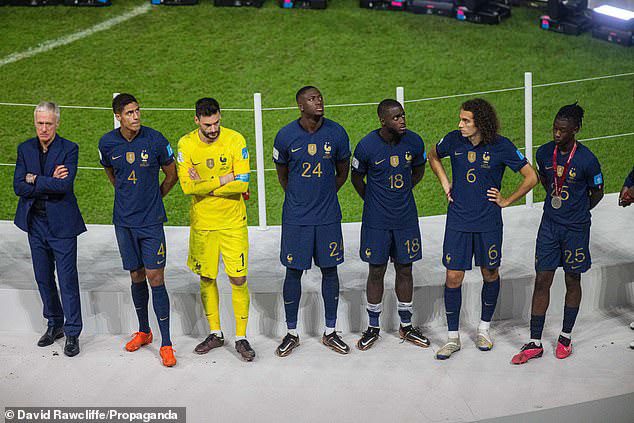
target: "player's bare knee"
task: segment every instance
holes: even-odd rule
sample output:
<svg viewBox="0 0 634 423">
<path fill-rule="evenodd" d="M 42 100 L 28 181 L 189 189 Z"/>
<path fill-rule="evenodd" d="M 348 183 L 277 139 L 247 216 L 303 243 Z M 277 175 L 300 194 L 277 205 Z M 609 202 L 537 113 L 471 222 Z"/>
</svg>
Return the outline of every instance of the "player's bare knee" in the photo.
<svg viewBox="0 0 634 423">
<path fill-rule="evenodd" d="M 535 292 L 539 292 L 542 293 L 546 291 L 549 291 L 553 281 L 554 272 L 538 272 L 536 276 L 535 283 Z"/>
<path fill-rule="evenodd" d="M 148 281 L 151 287 L 156 287 L 164 284 L 164 269 L 162 268 L 160 269 L 151 269 L 153 270 L 147 269 L 146 272 Z"/>
<path fill-rule="evenodd" d="M 369 269 L 368 280 L 368 284 L 382 284 L 384 276 L 386 271 L 387 265 L 374 265 L 370 264 Z"/>
<path fill-rule="evenodd" d="M 245 284 L 247 280 L 246 276 L 234 277 L 229 276 L 229 280 L 231 284 L 237 286 L 241 286 Z"/>
<path fill-rule="evenodd" d="M 581 274 L 579 273 L 572 273 L 566 272 L 565 275 L 565 280 L 566 286 L 568 290 L 575 289 L 581 289 Z"/>
<path fill-rule="evenodd" d="M 462 271 L 448 270 L 446 274 L 446 286 L 449 288 L 459 288 L 462 284 L 464 277 L 464 271 Z"/>
<path fill-rule="evenodd" d="M 499 269 L 497 268 L 484 268 L 484 267 L 480 269 L 482 274 L 484 282 L 492 282 L 498 279 L 499 277 Z"/>
<path fill-rule="evenodd" d="M 394 267 L 396 274 L 397 279 L 402 278 L 412 278 L 412 265 L 411 263 L 407 264 L 402 264 L 394 263 Z"/>
<path fill-rule="evenodd" d="M 146 275 L 145 268 L 141 268 L 136 270 L 130 271 L 130 273 L 131 279 L 133 283 L 141 283 L 145 282 L 146 278 Z"/>
</svg>

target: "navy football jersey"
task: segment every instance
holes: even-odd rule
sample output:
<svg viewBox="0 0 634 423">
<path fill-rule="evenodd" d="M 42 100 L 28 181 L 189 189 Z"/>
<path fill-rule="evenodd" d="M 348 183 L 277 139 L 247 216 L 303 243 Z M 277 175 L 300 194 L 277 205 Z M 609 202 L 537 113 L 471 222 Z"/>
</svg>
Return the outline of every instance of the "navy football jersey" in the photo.
<svg viewBox="0 0 634 423">
<path fill-rule="evenodd" d="M 417 209 L 412 191 L 412 168 L 426 164 L 426 154 L 423 140 L 419 135 L 409 130 L 405 133 L 398 143 L 391 145 L 379 135 L 379 130 L 374 130 L 364 137 L 356 146 L 352 162 L 352 171 L 366 175 L 366 186 L 362 222 L 369 227 L 379 229 L 399 229 L 418 225 Z"/>
<path fill-rule="evenodd" d="M 601 188 L 604 183 L 600 165 L 595 155 L 585 146 L 578 142 L 576 151 L 570 163 L 561 194 L 562 204 L 559 209 L 554 209 L 551 204 L 554 187 L 553 158 L 555 143 L 552 141 L 539 147 L 536 153 L 536 160 L 540 176 L 547 179 L 547 189 L 544 207 L 544 216 L 561 225 L 580 225 L 589 224 L 591 216 L 589 208 L 590 204 L 589 188 Z M 557 166 L 563 170 L 570 153 L 563 155 L 558 151 L 557 158 Z"/>
<path fill-rule="evenodd" d="M 141 126 L 139 133 L 132 141 L 128 141 L 123 137 L 118 129 L 106 133 L 99 141 L 100 162 L 105 167 L 113 168 L 115 177 L 115 198 L 113 212 L 113 224 L 128 227 L 142 227 L 159 224 L 167 221 L 166 215 L 160 191 L 159 176 L 160 167 L 171 164 L 174 159 L 172 148 L 166 138 L 159 132 L 148 127 Z"/>
<path fill-rule="evenodd" d="M 349 160 L 351 154 L 349 144 L 349 138 L 345 130 L 342 126 L 331 120 L 324 118 L 322 125 L 317 131 L 311 134 L 300 125 L 298 120 L 293 121 L 281 129 L 275 138 L 273 152 L 273 159 L 275 163 L 285 165 L 289 168 L 288 184 L 286 189 L 283 207 L 282 222 L 286 224 L 303 225 L 320 225 L 340 222 L 342 217 L 337 195 L 336 178 L 336 162 Z"/>
<path fill-rule="evenodd" d="M 498 229 L 502 226 L 501 208 L 487 198 L 487 190 L 494 187 L 501 190 L 502 179 L 506 166 L 517 172 L 529 162 L 511 141 L 499 134 L 490 145 L 481 143 L 474 147 L 468 138 L 462 136 L 459 130 L 455 130 L 446 135 L 435 147 L 439 158 L 450 156 L 452 171 L 452 194 L 453 202 L 449 202 L 447 216 L 447 227 L 457 231 L 466 232 L 486 232 Z"/>
<path fill-rule="evenodd" d="M 630 187 L 634 186 L 634 167 L 632 170 L 625 179 L 624 186 L 629 187 Z"/>
</svg>

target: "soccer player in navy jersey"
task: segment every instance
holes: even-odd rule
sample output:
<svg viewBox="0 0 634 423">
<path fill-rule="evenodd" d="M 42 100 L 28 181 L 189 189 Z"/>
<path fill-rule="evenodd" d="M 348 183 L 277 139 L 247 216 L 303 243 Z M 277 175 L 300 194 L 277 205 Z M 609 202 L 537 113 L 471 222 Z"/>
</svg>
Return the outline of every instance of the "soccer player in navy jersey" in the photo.
<svg viewBox="0 0 634 423">
<path fill-rule="evenodd" d="M 279 181 L 285 193 L 282 218 L 282 230 L 280 260 L 286 268 L 283 295 L 288 333 L 276 350 L 277 356 L 284 357 L 300 344 L 297 330 L 297 321 L 301 290 L 301 272 L 310 268 L 312 259 L 322 272 L 322 294 L 325 310 L 325 328 L 321 343 L 341 354 L 349 354 L 349 347 L 335 331 L 339 293 L 337 266 L 344 262 L 344 249 L 341 222 L 342 217 L 337 192 L 346 181 L 349 170 L 350 147 L 348 135 L 342 126 L 324 117 L 324 100 L 319 90 L 312 86 L 306 86 L 297 91 L 296 98 L 301 116 L 281 129 L 275 137 L 273 155 Z"/>
<path fill-rule="evenodd" d="M 534 187 L 538 181 L 535 172 L 526 159 L 510 140 L 498 134 L 499 124 L 494 107 L 483 99 L 473 99 L 463 103 L 460 110 L 458 130 L 448 133 L 429 153 L 430 165 L 440 182 L 449 200 L 443 248 L 443 264 L 447 268 L 444 296 L 448 326 L 448 341 L 436 354 L 436 359 L 447 359 L 461 348 L 459 333 L 459 318 L 462 299 L 461 288 L 465 271 L 472 269 L 472 261 L 475 256 L 475 265 L 480 267 L 483 278 L 481 320 L 477 331 L 476 346 L 483 351 L 489 351 L 494 345 L 489 331 L 490 323 L 496 307 L 500 286 L 499 268 L 501 261 L 503 232 L 501 210 L 518 200 Z M 501 183 L 506 166 L 519 173 L 524 178 L 515 191 L 506 198 L 501 195 Z M 453 181 L 449 181 L 440 159 L 450 156 Z"/>
<path fill-rule="evenodd" d="M 429 340 L 411 323 L 413 286 L 412 263 L 422 258 L 422 243 L 416 206 L 412 190 L 423 178 L 426 160 L 425 145 L 419 135 L 407 129 L 404 110 L 400 103 L 391 99 L 385 99 L 379 105 L 377 110 L 381 128 L 370 132 L 357 145 L 353 156 L 351 182 L 364 202 L 360 247 L 360 258 L 369 265 L 367 284 L 367 310 L 369 318 L 369 326 L 357 343 L 359 350 L 370 349 L 378 339 L 380 330 L 379 317 L 381 312 L 384 287 L 384 277 L 389 259 L 393 259 L 396 275 L 395 288 L 400 319 L 399 335 L 403 339 L 422 347 L 429 347 Z"/>
<path fill-rule="evenodd" d="M 176 364 L 169 333 L 169 299 L 164 283 L 164 270 L 167 252 L 163 224 L 167 219 L 162 198 L 167 195 L 177 181 L 177 173 L 172 149 L 166 138 L 158 131 L 141 125 L 139 104 L 135 97 L 129 94 L 120 94 L 113 99 L 112 105 L 115 116 L 120 123 L 120 128 L 106 133 L 99 141 L 100 160 L 110 181 L 115 189 L 113 222 L 124 269 L 130 271 L 132 297 L 139 322 L 139 330 L 125 346 L 130 353 L 151 342 L 153 338 L 148 321 L 149 283 L 152 289 L 152 301 L 162 337 L 160 353 L 164 365 L 170 367 Z M 159 186 L 159 169 L 165 173 L 165 178 Z"/>
<path fill-rule="evenodd" d="M 581 274 L 592 267 L 589 247 L 591 216 L 590 210 L 596 206 L 603 197 L 603 178 L 600 165 L 594 154 L 585 146 L 576 141 L 576 135 L 582 127 L 583 109 L 575 103 L 561 107 L 553 121 L 553 140 L 541 146 L 535 154 L 540 180 L 546 192 L 543 214 L 537 237 L 535 260 L 536 277 L 532 301 L 530 328 L 531 339 L 512 360 L 512 364 L 522 364 L 533 358 L 542 357 L 543 349 L 541 341 L 545 318 L 550 299 L 550 290 L 556 269 L 562 266 L 565 274 L 566 293 L 564 307 L 563 325 L 556 349 L 556 357 L 560 359 L 568 357 L 572 352 L 571 335 L 579 309 L 582 295 Z"/>
</svg>

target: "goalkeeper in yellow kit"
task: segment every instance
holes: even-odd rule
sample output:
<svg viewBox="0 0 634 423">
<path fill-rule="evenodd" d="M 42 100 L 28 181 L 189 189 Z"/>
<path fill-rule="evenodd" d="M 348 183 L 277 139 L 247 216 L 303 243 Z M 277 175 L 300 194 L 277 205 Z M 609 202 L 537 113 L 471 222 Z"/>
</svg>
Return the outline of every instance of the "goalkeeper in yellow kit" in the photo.
<svg viewBox="0 0 634 423">
<path fill-rule="evenodd" d="M 183 193 L 192 196 L 190 211 L 190 232 L 188 265 L 192 271 L 200 276 L 201 297 L 210 328 L 210 335 L 195 348 L 195 353 L 204 354 L 217 347 L 224 345 L 224 338 L 220 325 L 218 288 L 216 283 L 220 255 L 222 255 L 225 269 L 231 285 L 233 309 L 236 321 L 236 349 L 245 360 L 251 361 L 256 355 L 246 338 L 249 304 L 249 293 L 247 285 L 248 255 L 249 251 L 246 209 L 242 193 L 247 192 L 250 173 L 249 156 L 244 137 L 236 131 L 220 126 L 221 113 L 218 102 L 212 98 L 202 98 L 196 102 L 195 122 L 199 127 L 182 137 L 178 144 L 178 174 Z"/>
</svg>

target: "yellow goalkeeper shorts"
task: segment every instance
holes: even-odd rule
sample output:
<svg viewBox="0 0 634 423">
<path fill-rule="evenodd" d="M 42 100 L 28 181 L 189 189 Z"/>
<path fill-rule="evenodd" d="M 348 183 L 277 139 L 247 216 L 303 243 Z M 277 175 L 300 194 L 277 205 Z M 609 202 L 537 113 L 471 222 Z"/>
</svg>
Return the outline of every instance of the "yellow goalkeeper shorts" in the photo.
<svg viewBox="0 0 634 423">
<path fill-rule="evenodd" d="M 222 256 L 226 274 L 232 277 L 239 277 L 248 275 L 248 254 L 249 248 L 247 227 L 216 230 L 204 230 L 190 229 L 188 266 L 195 274 L 211 279 L 217 279 L 220 256 Z"/>
</svg>

